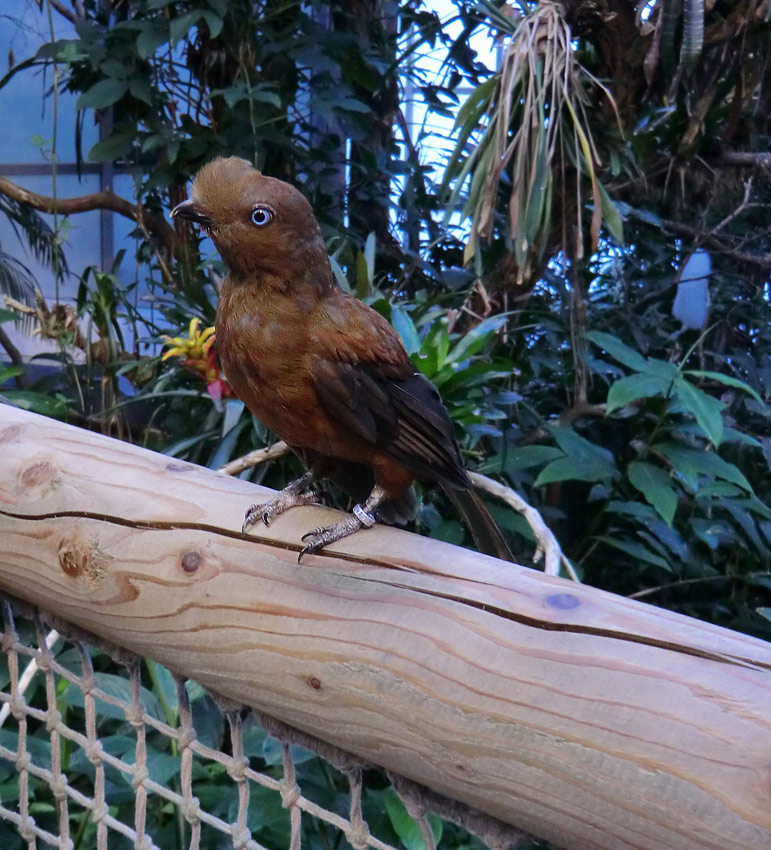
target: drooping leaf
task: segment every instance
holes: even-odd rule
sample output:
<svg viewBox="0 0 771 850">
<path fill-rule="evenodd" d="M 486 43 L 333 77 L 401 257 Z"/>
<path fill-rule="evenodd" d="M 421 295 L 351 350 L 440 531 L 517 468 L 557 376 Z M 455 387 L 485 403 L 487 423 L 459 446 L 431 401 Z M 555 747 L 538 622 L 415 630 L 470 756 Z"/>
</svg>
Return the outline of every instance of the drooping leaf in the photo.
<svg viewBox="0 0 771 850">
<path fill-rule="evenodd" d="M 571 457 L 565 456 L 551 461 L 540 473 L 534 483 L 535 487 L 558 481 L 574 480 L 591 482 L 608 480 L 615 475 L 615 468 L 605 460 L 599 457 Z"/>
<path fill-rule="evenodd" d="M 101 109 L 112 105 L 122 98 L 129 89 L 129 82 L 124 79 L 107 78 L 99 81 L 81 95 L 76 102 L 76 108 L 81 110 L 86 109 Z"/>
<path fill-rule="evenodd" d="M 740 470 L 733 464 L 726 461 L 715 452 L 706 449 L 701 450 L 669 442 L 656 445 L 652 448 L 665 456 L 672 464 L 673 470 L 693 479 L 703 476 L 725 480 L 735 484 L 750 492 L 752 488 L 749 482 Z"/>
<path fill-rule="evenodd" d="M 634 371 L 643 373 L 647 371 L 647 364 L 646 360 L 640 353 L 629 347 L 616 337 L 606 333 L 593 331 L 586 334 L 587 339 L 606 351 L 612 357 Z"/>
<path fill-rule="evenodd" d="M 718 448 L 723 438 L 723 424 L 722 411 L 724 407 L 723 403 L 699 389 L 682 377 L 677 377 L 674 382 L 673 387 L 676 396 L 683 405 L 694 417 L 708 438 Z"/>
<path fill-rule="evenodd" d="M 685 370 L 683 374 L 689 375 L 694 377 L 703 378 L 716 381 L 728 386 L 739 389 L 755 398 L 757 401 L 762 402 L 760 395 L 749 385 L 745 382 L 741 380 L 717 371 L 707 370 Z"/>
<path fill-rule="evenodd" d="M 627 467 L 627 476 L 630 482 L 644 497 L 648 503 L 652 505 L 666 523 L 671 527 L 674 517 L 678 502 L 678 495 L 671 485 L 670 476 L 662 469 L 649 463 L 640 461 L 634 461 Z"/>
<path fill-rule="evenodd" d="M 640 373 L 624 377 L 614 382 L 609 389 L 606 404 L 606 410 L 608 414 L 637 400 L 658 395 L 666 395 L 672 385 L 671 381 L 658 376 Z"/>
</svg>

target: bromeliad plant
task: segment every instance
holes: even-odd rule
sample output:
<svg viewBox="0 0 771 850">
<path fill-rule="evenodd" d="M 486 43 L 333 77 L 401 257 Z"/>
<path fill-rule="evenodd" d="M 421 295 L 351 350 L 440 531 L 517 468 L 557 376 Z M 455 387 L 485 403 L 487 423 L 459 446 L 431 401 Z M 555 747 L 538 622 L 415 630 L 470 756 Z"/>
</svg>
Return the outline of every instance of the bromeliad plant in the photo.
<svg viewBox="0 0 771 850">
<path fill-rule="evenodd" d="M 165 361 L 172 357 L 179 357 L 183 367 L 206 382 L 206 390 L 217 405 L 225 398 L 233 396 L 232 392 L 220 371 L 215 346 L 215 328 L 211 326 L 199 330 L 200 320 L 196 317 L 189 322 L 188 336 L 170 337 L 165 334 L 163 338 L 167 347 L 161 359 Z"/>
</svg>

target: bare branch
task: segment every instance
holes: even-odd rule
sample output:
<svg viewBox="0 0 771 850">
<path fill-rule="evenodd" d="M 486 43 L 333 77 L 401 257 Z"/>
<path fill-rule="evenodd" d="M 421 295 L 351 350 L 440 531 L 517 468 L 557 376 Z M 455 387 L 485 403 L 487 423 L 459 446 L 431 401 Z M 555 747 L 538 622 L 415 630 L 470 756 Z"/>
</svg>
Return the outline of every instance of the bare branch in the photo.
<svg viewBox="0 0 771 850">
<path fill-rule="evenodd" d="M 32 192 L 0 176 L 0 192 L 43 213 L 67 215 L 96 210 L 108 210 L 124 216 L 140 225 L 145 221 L 154 232 L 170 249 L 175 239 L 175 231 L 161 214 L 149 211 L 117 195 L 109 188 L 91 194 L 67 198 L 56 198 Z"/>
<path fill-rule="evenodd" d="M 468 472 L 474 487 L 490 494 L 501 500 L 523 516 L 532 530 L 537 542 L 537 547 L 534 556 L 534 561 L 538 562 L 543 556 L 544 560 L 544 572 L 549 575 L 558 576 L 561 564 L 573 580 L 580 581 L 569 561 L 564 555 L 555 537 L 542 518 L 541 514 L 512 489 L 488 477 L 475 472 Z"/>
<path fill-rule="evenodd" d="M 75 12 L 63 6 L 59 0 L 50 0 L 51 7 L 58 13 L 69 21 L 75 25 L 78 21 L 78 17 Z"/>
<path fill-rule="evenodd" d="M 765 270 L 771 269 L 771 252 L 766 254 L 750 253 L 736 250 L 717 237 L 701 230 L 682 223 L 670 220 L 662 220 L 663 226 L 671 232 L 689 237 L 697 241 L 703 246 L 710 248 L 714 251 L 731 257 L 740 262 L 756 266 Z"/>
<path fill-rule="evenodd" d="M 723 151 L 720 156 L 713 164 L 726 167 L 747 167 L 763 169 L 771 169 L 771 152 Z"/>
<path fill-rule="evenodd" d="M 290 451 L 288 445 L 284 441 L 279 441 L 271 446 L 264 448 L 257 449 L 241 457 L 236 459 L 221 467 L 218 472 L 227 475 L 237 475 L 243 471 L 264 462 L 275 459 L 282 456 Z"/>
</svg>

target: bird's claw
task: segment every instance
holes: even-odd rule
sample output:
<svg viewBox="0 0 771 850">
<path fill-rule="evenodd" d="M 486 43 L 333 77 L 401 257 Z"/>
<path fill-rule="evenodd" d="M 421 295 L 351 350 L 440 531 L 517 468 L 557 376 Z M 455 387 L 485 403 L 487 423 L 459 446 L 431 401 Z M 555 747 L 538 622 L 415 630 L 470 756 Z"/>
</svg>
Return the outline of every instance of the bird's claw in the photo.
<svg viewBox="0 0 771 850">
<path fill-rule="evenodd" d="M 350 514 L 344 520 L 327 527 L 317 527 L 303 535 L 301 539 L 303 542 L 308 541 L 298 554 L 298 564 L 304 555 L 314 554 L 323 547 L 329 544 L 340 540 L 354 533 L 364 527 L 371 527 L 369 522 L 363 522 L 359 515 L 361 511 Z M 374 518 L 364 511 L 365 518 L 372 519 L 374 525 Z"/>
</svg>

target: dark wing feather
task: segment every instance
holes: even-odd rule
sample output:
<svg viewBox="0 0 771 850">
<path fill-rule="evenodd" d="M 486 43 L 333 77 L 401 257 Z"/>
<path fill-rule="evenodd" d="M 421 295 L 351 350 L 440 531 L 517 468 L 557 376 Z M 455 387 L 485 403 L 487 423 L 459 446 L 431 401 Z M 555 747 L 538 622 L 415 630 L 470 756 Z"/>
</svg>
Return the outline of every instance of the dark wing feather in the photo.
<svg viewBox="0 0 771 850">
<path fill-rule="evenodd" d="M 400 379 L 391 376 L 389 365 L 338 363 L 328 361 L 316 373 L 316 391 L 327 412 L 359 437 L 379 448 L 419 476 L 439 481 L 449 486 L 464 489 L 470 486 L 457 445 L 452 424 L 435 387 L 419 371 Z"/>
</svg>

